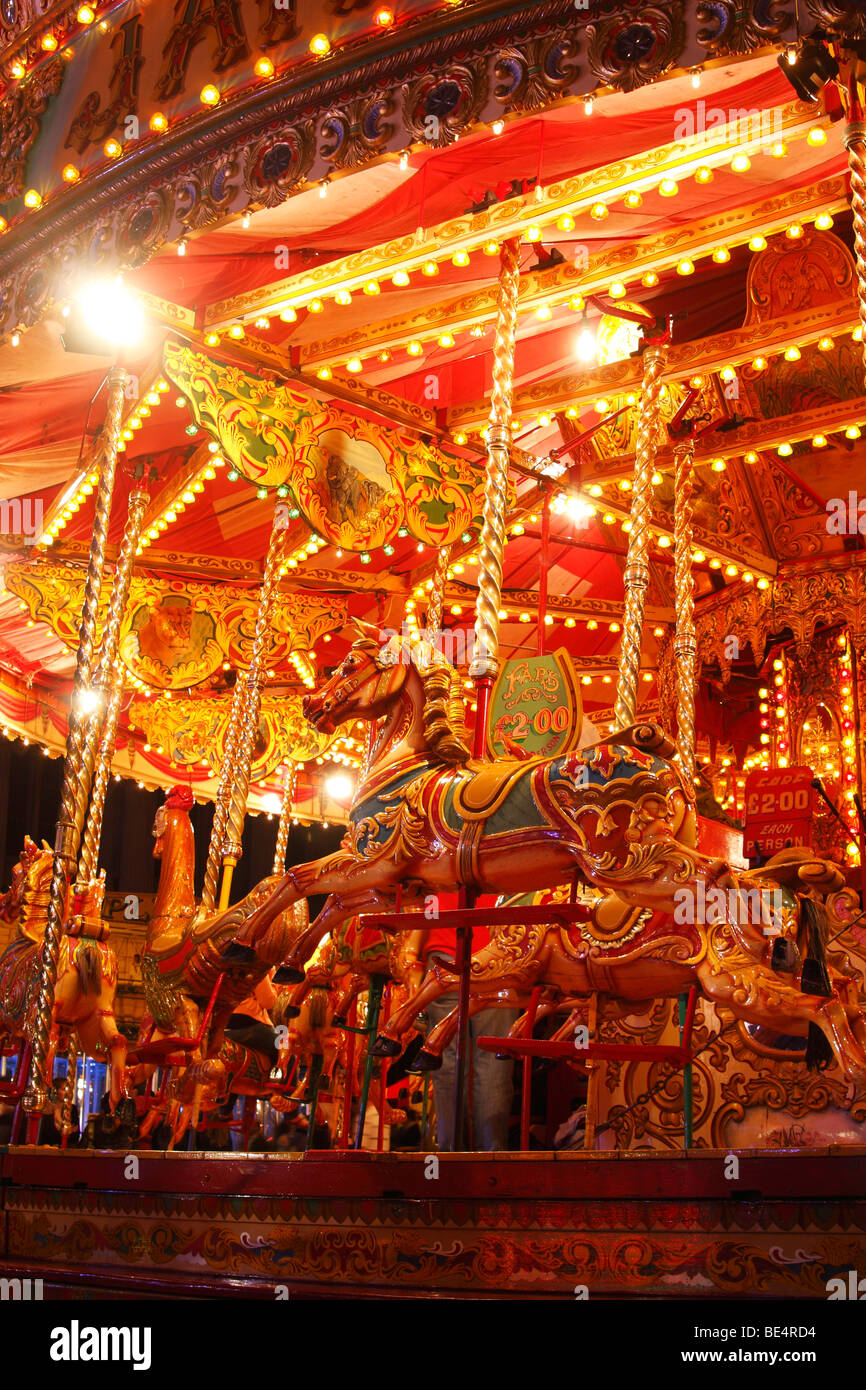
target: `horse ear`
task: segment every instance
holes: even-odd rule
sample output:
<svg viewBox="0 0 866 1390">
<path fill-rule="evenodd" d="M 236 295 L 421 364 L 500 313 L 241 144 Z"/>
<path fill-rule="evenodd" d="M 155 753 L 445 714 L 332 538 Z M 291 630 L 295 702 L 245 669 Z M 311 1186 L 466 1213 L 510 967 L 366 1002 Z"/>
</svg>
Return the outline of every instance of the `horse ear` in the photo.
<svg viewBox="0 0 866 1390">
<path fill-rule="evenodd" d="M 376 642 L 380 642 L 384 640 L 384 636 L 378 627 L 355 617 L 350 615 L 349 620 L 350 624 L 354 626 L 360 636 Z"/>
</svg>

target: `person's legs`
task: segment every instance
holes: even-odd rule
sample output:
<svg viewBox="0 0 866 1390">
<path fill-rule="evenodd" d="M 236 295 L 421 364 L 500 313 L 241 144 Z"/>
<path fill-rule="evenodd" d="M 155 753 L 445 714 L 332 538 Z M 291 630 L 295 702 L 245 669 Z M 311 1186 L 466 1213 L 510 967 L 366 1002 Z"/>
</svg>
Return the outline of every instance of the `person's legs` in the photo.
<svg viewBox="0 0 866 1390">
<path fill-rule="evenodd" d="M 441 1151 L 452 1149 L 454 1129 L 453 1124 L 456 1049 L 453 1041 L 445 1050 L 442 1056 L 442 1067 L 432 1073 L 433 1089 L 435 1102 L 438 1146 Z M 457 995 L 444 995 L 427 1005 L 426 1012 L 431 1030 L 457 1005 Z"/>
<path fill-rule="evenodd" d="M 509 1122 L 513 1097 L 513 1060 L 497 1060 L 495 1053 L 473 1045 L 473 1112 L 476 1148 L 485 1151 L 507 1150 L 508 1146 Z M 479 1012 L 470 1020 L 470 1033 L 474 1045 L 478 1037 L 487 1036 L 503 1037 L 519 1017 L 519 1010 L 511 1008 L 491 1008 Z"/>
</svg>

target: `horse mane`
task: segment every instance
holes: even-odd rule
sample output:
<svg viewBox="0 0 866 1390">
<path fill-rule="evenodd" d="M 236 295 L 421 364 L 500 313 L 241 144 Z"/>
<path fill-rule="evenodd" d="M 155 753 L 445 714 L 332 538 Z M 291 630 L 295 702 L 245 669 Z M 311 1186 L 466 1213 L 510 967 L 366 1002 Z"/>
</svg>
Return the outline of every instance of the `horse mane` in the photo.
<svg viewBox="0 0 866 1390">
<path fill-rule="evenodd" d="M 406 641 L 403 646 L 421 679 L 424 691 L 423 732 L 431 752 L 443 762 L 463 765 L 471 756 L 458 710 L 462 710 L 457 672 L 433 644 L 425 640 Z M 363 637 L 352 645 L 372 656 L 378 669 L 384 671 L 395 663 L 383 660 L 381 644 L 372 638 Z"/>
</svg>

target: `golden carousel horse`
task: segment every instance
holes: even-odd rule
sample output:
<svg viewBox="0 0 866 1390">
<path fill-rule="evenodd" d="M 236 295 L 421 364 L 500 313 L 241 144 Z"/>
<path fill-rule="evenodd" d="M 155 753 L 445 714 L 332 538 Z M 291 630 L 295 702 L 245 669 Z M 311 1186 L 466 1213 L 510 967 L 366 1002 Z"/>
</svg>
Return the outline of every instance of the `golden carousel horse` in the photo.
<svg viewBox="0 0 866 1390">
<path fill-rule="evenodd" d="M 812 1053 L 805 1042 L 814 1023 L 809 1008 L 791 1011 L 789 995 L 792 979 L 805 975 L 808 1001 L 809 973 L 816 977 L 825 998 L 836 996 L 858 1039 L 866 1044 L 866 1023 L 853 974 L 838 960 L 831 965 L 826 951 L 829 929 L 845 929 L 846 915 L 835 912 L 844 893 L 844 877 L 837 866 L 802 847 L 783 851 L 758 870 L 718 878 L 717 885 L 724 896 L 711 904 L 707 923 L 693 925 L 687 938 L 677 922 L 664 913 L 633 910 L 612 896 L 587 902 L 584 919 L 572 925 L 491 926 L 490 944 L 472 957 L 469 1016 L 495 1004 L 517 1002 L 533 985 L 544 985 L 545 994 L 576 1006 L 552 1040 L 567 1039 L 586 1012 L 573 996 L 596 994 L 600 1016 L 610 1018 L 643 1012 L 657 997 L 681 992 L 655 977 L 658 955 L 678 942 L 690 947 L 683 964 L 692 971 L 681 987 L 694 983 L 721 1009 L 772 1032 L 804 1037 L 805 1059 L 823 1063 L 832 1057 L 812 1033 Z M 396 1056 L 417 1015 L 440 996 L 458 989 L 458 977 L 437 961 L 413 996 L 381 1029 L 373 1050 L 377 1056 Z M 457 1029 L 456 1008 L 430 1032 L 414 1064 L 416 1070 L 436 1070 Z M 775 996 L 764 978 L 751 1000 L 745 988 L 757 954 L 778 984 Z M 568 901 L 568 888 L 505 899 L 507 906 Z M 774 904 L 774 935 L 766 935 L 762 907 Z M 524 1017 L 514 1024 L 509 1036 L 523 1036 Z M 549 1003 L 537 1016 L 555 1008 Z"/>
<path fill-rule="evenodd" d="M 71 919 L 65 912 L 64 931 L 61 937 L 46 1073 L 53 1074 L 53 1058 L 58 1050 L 65 1050 L 70 1033 L 76 1034 L 83 1053 L 110 1062 L 110 1097 L 112 1112 L 129 1094 L 125 1073 L 127 1043 L 116 1022 L 113 1008 L 119 970 L 115 953 L 107 941 L 108 927 L 100 918 L 105 881 L 101 877 L 90 882 L 85 894 L 73 902 Z M 13 886 L 0 900 L 0 918 L 15 925 L 16 934 L 0 958 L 0 1041 L 6 1048 L 27 1046 L 36 1011 L 36 994 L 53 867 L 53 853 L 46 844 L 41 848 L 27 836 L 18 864 L 13 869 Z"/>
<path fill-rule="evenodd" d="M 142 973 L 147 1011 L 134 1052 L 136 1084 L 148 1080 L 162 1061 L 175 1071 L 168 1095 L 171 1102 L 191 1104 L 197 1087 L 209 1088 L 197 1096 L 223 1097 L 226 1093 L 261 1094 L 266 1087 L 271 1064 L 266 1057 L 223 1036 L 230 1015 L 290 950 L 299 934 L 308 926 L 306 902 L 268 912 L 267 905 L 279 880 L 276 876 L 263 880 L 241 902 L 211 917 L 205 916 L 196 902 L 194 892 L 195 842 L 189 814 L 194 800 L 188 788 L 176 786 L 168 794 L 154 821 L 154 856 L 161 860 L 160 878 L 142 955 Z M 225 957 L 222 952 L 236 940 L 248 916 L 258 909 L 266 925 L 257 939 L 255 951 L 242 952 L 240 960 Z M 146 1134 L 159 1119 L 160 1106 L 154 1106 L 141 1131 Z"/>
<path fill-rule="evenodd" d="M 391 936 L 384 932 L 362 925 L 356 917 L 337 927 L 318 947 L 306 970 L 303 981 L 293 989 L 281 1006 L 284 1019 L 294 1016 L 293 1011 L 299 1011 L 312 988 L 324 988 L 333 992 L 333 1023 L 338 1027 L 347 1020 L 352 1005 L 359 995 L 369 989 L 371 976 L 377 975 L 386 977 L 410 994 L 419 986 L 424 972 L 419 953 L 424 930 Z"/>
<path fill-rule="evenodd" d="M 739 909 L 746 887 L 728 865 L 696 852 L 693 794 L 670 759 L 674 749 L 653 725 L 620 731 L 593 748 L 555 757 L 485 763 L 471 759 L 452 718 L 455 671 L 429 643 L 380 642 L 377 632 L 367 627 L 322 690 L 304 700 L 305 717 L 326 733 L 348 720 L 380 720 L 380 728 L 352 807 L 348 833 L 336 854 L 290 869 L 266 904 L 249 916 L 238 939 L 254 947 L 276 914 L 316 892 L 330 895 L 311 927 L 300 935 L 285 963 L 296 977 L 323 934 L 356 912 L 392 909 L 398 887 L 416 904 L 422 895 L 467 888 L 496 894 L 550 889 L 572 876 L 633 909 L 619 939 L 590 958 L 589 950 L 548 957 L 555 983 L 569 994 L 598 991 L 638 1000 L 680 993 L 695 982 L 709 998 L 745 1020 L 796 1035 L 820 1029 L 849 1080 L 866 1077 L 866 1053 L 859 1009 L 835 987 L 827 994 L 809 994 L 774 969 L 766 953 L 772 924 L 763 909 L 754 924 Z M 713 890 L 732 891 L 736 909 L 718 925 L 675 921 L 684 889 L 695 905 L 694 919 Z"/>
</svg>

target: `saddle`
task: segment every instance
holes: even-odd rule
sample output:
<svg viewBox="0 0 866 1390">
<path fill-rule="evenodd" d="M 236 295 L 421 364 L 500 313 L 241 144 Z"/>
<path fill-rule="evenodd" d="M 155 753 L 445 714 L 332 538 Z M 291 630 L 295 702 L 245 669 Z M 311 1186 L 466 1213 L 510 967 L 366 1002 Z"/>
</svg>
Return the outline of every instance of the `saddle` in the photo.
<svg viewBox="0 0 866 1390">
<path fill-rule="evenodd" d="M 454 809 L 463 820 L 469 822 L 486 820 L 498 810 L 508 795 L 517 779 L 548 759 L 537 757 L 525 761 L 514 759 L 499 760 L 493 764 L 471 758 L 466 764 L 454 793 Z"/>
</svg>

